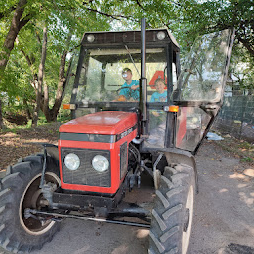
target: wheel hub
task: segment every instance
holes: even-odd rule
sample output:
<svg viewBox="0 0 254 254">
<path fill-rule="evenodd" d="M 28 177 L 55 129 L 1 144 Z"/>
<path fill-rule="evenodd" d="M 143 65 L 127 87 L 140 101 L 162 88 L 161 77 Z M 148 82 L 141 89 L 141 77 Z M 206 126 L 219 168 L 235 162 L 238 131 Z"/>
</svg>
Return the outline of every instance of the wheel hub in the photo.
<svg viewBox="0 0 254 254">
<path fill-rule="evenodd" d="M 41 173 L 37 175 L 28 183 L 26 188 L 23 193 L 20 203 L 20 209 L 19 213 L 20 217 L 20 221 L 23 227 L 26 232 L 32 235 L 39 235 L 43 234 L 52 228 L 55 222 L 50 220 L 42 220 L 36 216 L 27 216 L 26 209 L 38 209 L 40 210 L 43 206 L 47 205 L 47 199 L 46 201 L 42 194 L 42 190 L 39 187 L 41 177 Z M 49 182 L 60 185 L 60 180 L 57 175 L 48 171 L 45 176 L 45 180 Z"/>
</svg>

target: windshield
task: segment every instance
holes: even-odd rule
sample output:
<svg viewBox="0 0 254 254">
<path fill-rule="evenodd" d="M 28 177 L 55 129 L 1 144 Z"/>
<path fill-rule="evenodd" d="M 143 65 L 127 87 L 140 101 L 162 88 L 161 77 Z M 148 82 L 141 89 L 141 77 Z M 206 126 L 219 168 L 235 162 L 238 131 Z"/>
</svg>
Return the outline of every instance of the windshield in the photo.
<svg viewBox="0 0 254 254">
<path fill-rule="evenodd" d="M 115 49 L 105 49 L 101 48 L 85 50 L 85 55 L 83 53 L 82 66 L 75 79 L 76 84 L 78 84 L 75 102 L 89 103 L 90 102 L 128 102 L 139 101 L 139 82 L 141 70 L 141 51 L 137 48 L 129 48 L 126 44 L 121 48 Z M 146 68 L 148 83 L 148 100 L 150 102 L 152 94 L 155 90 L 155 83 L 156 79 L 160 78 L 164 81 L 166 77 L 165 73 L 166 69 L 166 57 L 165 48 L 147 48 L 146 53 Z M 162 89 L 166 91 L 166 87 Z"/>
</svg>

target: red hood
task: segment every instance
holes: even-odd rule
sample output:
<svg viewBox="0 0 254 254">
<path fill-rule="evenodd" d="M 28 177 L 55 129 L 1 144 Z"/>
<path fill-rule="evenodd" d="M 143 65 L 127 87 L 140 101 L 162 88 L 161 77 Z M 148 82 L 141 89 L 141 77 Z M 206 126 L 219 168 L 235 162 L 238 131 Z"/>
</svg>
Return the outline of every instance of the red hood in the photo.
<svg viewBox="0 0 254 254">
<path fill-rule="evenodd" d="M 137 117 L 136 113 L 125 112 L 119 111 L 103 111 L 92 114 L 86 115 L 70 121 L 66 123 L 61 126 L 59 131 L 61 132 L 78 133 L 99 134 L 113 135 L 121 133 L 125 130 L 130 128 L 137 124 Z"/>
</svg>

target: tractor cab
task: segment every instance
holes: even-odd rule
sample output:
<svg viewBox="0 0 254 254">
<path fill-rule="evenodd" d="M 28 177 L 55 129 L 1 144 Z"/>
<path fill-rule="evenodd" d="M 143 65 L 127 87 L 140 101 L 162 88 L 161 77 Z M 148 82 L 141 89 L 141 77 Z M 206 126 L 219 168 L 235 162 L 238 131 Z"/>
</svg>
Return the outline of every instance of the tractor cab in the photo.
<svg viewBox="0 0 254 254">
<path fill-rule="evenodd" d="M 70 100 L 72 119 L 91 113 L 102 111 L 129 111 L 136 112 L 138 117 L 138 138 L 142 140 L 142 150 L 177 148 L 189 151 L 194 154 L 213 121 L 221 104 L 229 61 L 229 56 L 232 42 L 231 38 L 232 32 L 228 30 L 206 35 L 202 39 L 195 42 L 190 53 L 184 60 L 184 64 L 181 71 L 180 60 L 180 48 L 174 36 L 166 29 L 158 29 L 154 30 L 146 30 L 144 43 L 145 47 L 145 55 L 142 51 L 141 31 L 109 32 L 90 32 L 84 34 L 79 53 L 73 61 L 73 72 L 68 83 L 73 84 Z M 129 71 L 131 77 L 130 81 L 126 82 L 127 75 Z M 141 75 L 145 69 L 145 78 Z"/>
</svg>

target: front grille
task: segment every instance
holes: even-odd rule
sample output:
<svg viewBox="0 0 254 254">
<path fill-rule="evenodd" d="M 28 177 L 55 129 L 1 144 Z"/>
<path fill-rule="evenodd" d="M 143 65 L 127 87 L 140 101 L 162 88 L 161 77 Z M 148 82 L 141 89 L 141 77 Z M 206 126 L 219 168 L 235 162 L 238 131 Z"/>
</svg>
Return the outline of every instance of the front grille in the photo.
<svg viewBox="0 0 254 254">
<path fill-rule="evenodd" d="M 127 171 L 128 164 L 127 161 L 127 153 L 128 151 L 127 146 L 127 142 L 123 143 L 120 147 L 120 178 L 121 180 Z"/>
<path fill-rule="evenodd" d="M 111 186 L 110 159 L 110 152 L 108 151 L 102 150 L 80 149 L 62 148 L 61 150 L 63 170 L 63 183 L 74 184 L 85 185 L 90 186 L 109 187 Z M 101 155 L 107 158 L 109 162 L 109 169 L 102 173 L 98 172 L 93 168 L 92 163 L 92 159 L 97 155 Z M 80 166 L 77 170 L 73 171 L 69 170 L 64 164 L 64 160 L 65 156 L 70 153 L 75 153 L 80 159 Z"/>
</svg>

